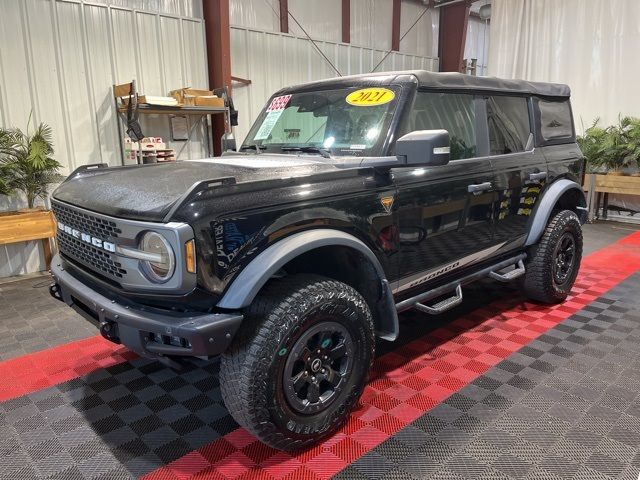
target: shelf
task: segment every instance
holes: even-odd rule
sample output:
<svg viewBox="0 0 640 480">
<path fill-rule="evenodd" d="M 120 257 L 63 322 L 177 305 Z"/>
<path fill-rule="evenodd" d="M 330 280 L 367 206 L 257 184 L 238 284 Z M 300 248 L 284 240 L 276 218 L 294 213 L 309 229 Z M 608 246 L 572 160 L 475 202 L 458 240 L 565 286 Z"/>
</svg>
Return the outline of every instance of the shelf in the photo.
<svg viewBox="0 0 640 480">
<path fill-rule="evenodd" d="M 167 106 L 143 104 L 138 104 L 138 114 L 149 115 L 205 115 L 223 113 L 227 111 L 226 107 L 189 106 Z M 118 112 L 126 114 L 127 110 L 127 107 L 119 107 Z"/>
</svg>

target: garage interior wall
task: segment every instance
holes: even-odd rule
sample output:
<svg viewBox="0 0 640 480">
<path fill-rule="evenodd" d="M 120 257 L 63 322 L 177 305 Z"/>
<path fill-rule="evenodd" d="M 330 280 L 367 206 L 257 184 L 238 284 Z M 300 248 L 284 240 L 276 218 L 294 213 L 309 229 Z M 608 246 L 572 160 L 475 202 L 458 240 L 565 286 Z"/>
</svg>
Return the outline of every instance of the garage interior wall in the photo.
<svg viewBox="0 0 640 480">
<path fill-rule="evenodd" d="M 26 128 L 30 114 L 32 123 L 46 122 L 53 128 L 56 158 L 63 166 L 61 173 L 67 174 L 80 165 L 101 162 L 118 165 L 121 157 L 111 85 L 137 80 L 140 92 L 159 95 L 183 86 L 206 86 L 208 82 L 201 5 L 201 0 L 120 0 L 83 2 L 67 0 L 2 0 L 0 25 L 0 126 Z M 0 246 L 0 278 L 45 269 L 40 241 Z M 144 132 L 168 138 L 168 118 L 155 117 L 141 120 Z M 177 151 L 186 146 L 181 158 L 204 156 L 202 136 L 196 136 L 196 142 L 172 144 Z M 0 210 L 14 209 L 26 206 L 14 198 L 9 205 L 6 197 L 0 197 Z"/>
<path fill-rule="evenodd" d="M 638 92 L 638 79 L 640 75 L 640 64 L 637 60 L 637 51 L 640 44 L 640 2 L 636 0 L 562 0 L 492 0 L 491 39 L 489 58 L 489 74 L 501 77 L 568 83 L 571 87 L 573 112 L 578 134 L 598 117 L 604 126 L 616 123 L 620 114 L 640 116 L 640 96 Z"/>
<path fill-rule="evenodd" d="M 115 165 L 120 164 L 120 151 L 111 85 L 137 79 L 139 92 L 160 96 L 182 86 L 203 87 L 208 83 L 201 0 L 3 0 L 0 21 L 0 44 L 4 46 L 0 52 L 0 126 L 25 128 L 31 112 L 32 122 L 46 122 L 53 128 L 56 157 L 63 165 L 62 173 L 67 174 L 80 165 L 103 162 Z M 332 68 L 318 53 L 293 20 L 289 20 L 290 34 L 280 34 L 279 0 L 230 0 L 232 75 L 253 80 L 250 86 L 234 85 L 234 102 L 240 113 L 240 124 L 235 133 L 239 143 L 269 96 L 283 86 L 336 76 Z M 392 2 L 388 0 L 351 0 L 351 44 L 341 44 L 341 0 L 289 0 L 289 9 L 343 75 L 370 72 L 391 47 Z M 415 69 L 437 70 L 438 10 L 429 10 L 400 44 L 400 52 L 391 53 L 377 70 Z M 39 271 L 45 268 L 40 241 L 0 246 L 0 278 Z M 405 33 L 424 9 L 421 1 L 403 0 L 401 7 L 401 35 Z M 199 158 L 205 155 L 202 135 L 197 135 L 194 142 L 169 144 L 179 152 L 184 145 L 180 158 Z M 168 119 L 163 117 L 145 117 L 141 122 L 147 133 L 168 138 Z M 0 210 L 22 208 L 23 204 L 0 199 Z"/>
<path fill-rule="evenodd" d="M 275 0 L 231 0 L 230 6 L 232 75 L 253 81 L 248 87 L 234 82 L 233 95 L 235 106 L 239 112 L 239 124 L 234 131 L 238 144 L 243 141 L 253 121 L 264 105 L 269 96 L 282 87 L 337 76 L 330 64 L 322 57 L 293 20 L 289 18 L 289 34 L 280 33 L 279 2 Z M 304 0 L 288 0 L 289 10 L 342 75 L 370 72 L 391 48 L 391 32 L 392 2 L 388 0 L 351 0 L 351 44 L 341 43 L 341 0 L 325 0 L 319 2 Z M 437 46 L 439 14 L 437 10 L 430 8 L 400 44 L 400 51 L 391 53 L 376 71 L 412 69 L 438 70 Z M 421 2 L 404 0 L 401 7 L 401 35 L 408 30 L 425 8 Z"/>
</svg>

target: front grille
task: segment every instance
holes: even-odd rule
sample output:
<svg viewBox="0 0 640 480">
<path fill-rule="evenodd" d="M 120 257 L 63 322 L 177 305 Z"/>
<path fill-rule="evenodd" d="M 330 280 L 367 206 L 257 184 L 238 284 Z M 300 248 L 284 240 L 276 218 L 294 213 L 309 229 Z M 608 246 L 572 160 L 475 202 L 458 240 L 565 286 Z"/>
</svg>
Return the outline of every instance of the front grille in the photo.
<svg viewBox="0 0 640 480">
<path fill-rule="evenodd" d="M 60 252 L 66 256 L 112 279 L 118 280 L 128 273 L 111 253 L 96 247 L 90 244 L 58 230 L 57 239 Z M 52 209 L 58 221 L 72 228 L 91 235 L 105 241 L 113 241 L 121 232 L 116 222 L 100 218 L 57 203 L 52 203 Z"/>
<path fill-rule="evenodd" d="M 64 254 L 80 262 L 101 272 L 116 278 L 120 278 L 127 273 L 120 263 L 113 260 L 108 252 L 103 251 L 64 233 L 58 233 L 57 238 L 60 250 Z"/>
<path fill-rule="evenodd" d="M 83 212 L 78 211 L 66 206 L 55 203 L 53 203 L 52 208 L 57 220 L 69 226 L 90 234 L 93 236 L 106 240 L 117 238 L 121 231 L 117 226 L 116 222 L 103 219 L 97 217 Z"/>
</svg>

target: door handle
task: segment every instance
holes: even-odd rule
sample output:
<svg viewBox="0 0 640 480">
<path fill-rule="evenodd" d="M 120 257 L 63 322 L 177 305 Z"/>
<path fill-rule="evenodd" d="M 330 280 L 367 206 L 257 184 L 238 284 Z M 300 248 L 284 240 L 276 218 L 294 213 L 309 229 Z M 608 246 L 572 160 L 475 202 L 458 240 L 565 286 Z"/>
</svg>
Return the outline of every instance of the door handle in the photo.
<svg viewBox="0 0 640 480">
<path fill-rule="evenodd" d="M 546 172 L 540 172 L 536 173 L 533 173 L 529 174 L 529 180 L 542 180 L 547 178 L 548 173 Z"/>
<path fill-rule="evenodd" d="M 483 182 L 485 183 L 478 184 L 474 184 L 468 185 L 468 192 L 477 195 L 484 191 L 490 190 L 492 186 L 491 182 Z"/>
</svg>

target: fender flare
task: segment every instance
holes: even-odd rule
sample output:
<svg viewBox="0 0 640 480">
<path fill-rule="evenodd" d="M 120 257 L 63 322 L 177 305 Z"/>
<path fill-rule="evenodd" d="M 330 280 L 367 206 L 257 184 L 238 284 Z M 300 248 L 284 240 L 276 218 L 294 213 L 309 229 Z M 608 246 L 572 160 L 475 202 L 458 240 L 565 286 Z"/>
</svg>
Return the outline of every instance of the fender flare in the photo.
<svg viewBox="0 0 640 480">
<path fill-rule="evenodd" d="M 560 179 L 551 184 L 544 193 L 535 207 L 530 221 L 525 246 L 529 246 L 534 244 L 540 239 L 549 220 L 554 207 L 563 194 L 570 190 L 577 190 L 579 193 L 580 203 L 577 207 L 582 221 L 584 220 L 584 215 L 580 213 L 586 213 L 586 200 L 584 192 L 579 184 L 573 181 L 566 179 Z"/>
<path fill-rule="evenodd" d="M 372 312 L 376 321 L 377 336 L 389 340 L 395 340 L 399 330 L 397 313 L 391 289 L 379 260 L 367 245 L 354 236 L 339 230 L 329 229 L 314 229 L 297 233 L 287 237 L 270 246 L 256 256 L 236 277 L 216 306 L 226 309 L 240 309 L 249 306 L 261 289 L 276 272 L 291 260 L 304 253 L 321 247 L 332 246 L 344 246 L 352 248 L 363 254 L 374 267 L 381 282 L 381 296 Z"/>
</svg>

